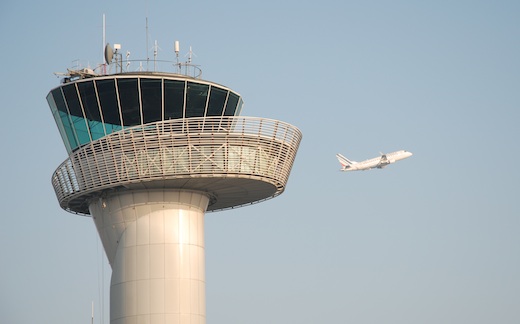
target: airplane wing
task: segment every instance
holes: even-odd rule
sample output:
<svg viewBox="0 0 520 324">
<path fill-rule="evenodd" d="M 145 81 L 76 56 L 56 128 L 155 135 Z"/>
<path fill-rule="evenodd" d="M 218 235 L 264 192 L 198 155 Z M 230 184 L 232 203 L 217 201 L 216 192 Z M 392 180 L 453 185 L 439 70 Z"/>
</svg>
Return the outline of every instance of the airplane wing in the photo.
<svg viewBox="0 0 520 324">
<path fill-rule="evenodd" d="M 376 167 L 381 169 L 387 166 L 390 162 L 387 157 L 386 154 L 381 154 L 380 160 Z"/>
</svg>

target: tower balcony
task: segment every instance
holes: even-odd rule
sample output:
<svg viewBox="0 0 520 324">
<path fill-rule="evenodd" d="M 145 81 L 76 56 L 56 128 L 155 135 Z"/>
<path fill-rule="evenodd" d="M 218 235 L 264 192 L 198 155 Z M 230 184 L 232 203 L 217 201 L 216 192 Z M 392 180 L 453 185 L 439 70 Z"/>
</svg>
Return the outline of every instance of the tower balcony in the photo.
<svg viewBox="0 0 520 324">
<path fill-rule="evenodd" d="M 302 135 L 296 127 L 280 121 L 262 118 L 231 116 L 209 116 L 163 120 L 142 125 L 124 128 L 87 143 L 73 151 L 52 175 L 52 182 L 61 208 L 79 214 L 89 214 L 89 204 L 95 199 L 101 199 L 107 192 L 141 189 L 177 189 L 205 192 L 210 198 L 208 211 L 216 211 L 254 203 L 278 196 L 284 191 Z"/>
</svg>

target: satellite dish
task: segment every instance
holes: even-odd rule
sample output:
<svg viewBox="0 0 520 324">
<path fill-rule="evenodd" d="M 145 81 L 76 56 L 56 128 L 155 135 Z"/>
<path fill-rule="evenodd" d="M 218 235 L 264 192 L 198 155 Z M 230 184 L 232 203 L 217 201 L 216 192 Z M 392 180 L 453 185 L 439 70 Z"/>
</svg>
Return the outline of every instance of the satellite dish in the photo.
<svg viewBox="0 0 520 324">
<path fill-rule="evenodd" d="M 110 64 L 113 58 L 113 54 L 114 54 L 113 50 L 109 43 L 106 44 L 104 54 L 106 63 Z"/>
</svg>

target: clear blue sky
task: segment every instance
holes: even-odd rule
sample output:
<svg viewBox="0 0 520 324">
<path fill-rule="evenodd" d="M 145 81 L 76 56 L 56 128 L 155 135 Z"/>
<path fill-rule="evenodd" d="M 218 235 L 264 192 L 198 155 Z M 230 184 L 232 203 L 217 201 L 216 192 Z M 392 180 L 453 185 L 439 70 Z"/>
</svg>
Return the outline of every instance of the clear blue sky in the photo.
<svg viewBox="0 0 520 324">
<path fill-rule="evenodd" d="M 279 119 L 301 128 L 304 137 L 285 193 L 262 204 L 206 215 L 207 320 L 210 324 L 258 323 L 455 324 L 520 323 L 520 210 L 519 206 L 520 158 L 520 1 L 270 1 L 5 1 L 0 4 L 0 52 L 3 125 L 0 129 L 2 183 L 0 239 L 0 323 L 90 323 L 91 301 L 95 304 L 95 323 L 108 323 L 108 294 L 110 271 L 92 220 L 60 210 L 50 182 L 51 175 L 67 155 L 44 97 L 60 82 L 52 73 L 65 71 L 77 59 L 95 65 L 102 60 L 102 14 L 107 14 L 107 41 L 120 44 L 136 58 L 146 57 L 146 16 L 150 42 L 159 41 L 159 59 L 173 59 L 173 41 L 180 40 L 183 54 L 192 46 L 206 79 L 231 87 L 245 98 L 244 115 Z M 411 150 L 415 156 L 382 170 L 353 173 L 340 173 L 335 154 L 339 152 L 356 161 L 399 149 Z"/>
</svg>

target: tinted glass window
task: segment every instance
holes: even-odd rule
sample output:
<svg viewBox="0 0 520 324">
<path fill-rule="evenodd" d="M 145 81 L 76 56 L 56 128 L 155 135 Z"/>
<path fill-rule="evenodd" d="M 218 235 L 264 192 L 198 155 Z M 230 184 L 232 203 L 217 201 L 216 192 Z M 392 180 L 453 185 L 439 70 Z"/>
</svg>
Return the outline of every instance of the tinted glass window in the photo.
<svg viewBox="0 0 520 324">
<path fill-rule="evenodd" d="M 227 93 L 227 91 L 213 86 L 211 88 L 208 109 L 206 115 L 209 116 L 221 116 L 224 109 L 224 104 L 226 99 Z"/>
<path fill-rule="evenodd" d="M 63 126 L 63 128 L 65 135 L 68 140 L 70 144 L 71 148 L 76 148 L 78 145 L 74 132 L 72 128 L 72 123 L 69 117 L 67 107 L 64 100 L 62 93 L 61 88 L 57 88 L 52 91 L 52 95 L 57 108 L 59 112 L 59 118 L 60 122 Z"/>
<path fill-rule="evenodd" d="M 52 96 L 56 105 L 56 108 L 60 111 L 68 113 L 67 107 L 66 107 L 61 90 L 61 88 L 57 88 L 51 91 L 52 95 Z"/>
<path fill-rule="evenodd" d="M 118 79 L 118 83 L 119 99 L 120 100 L 122 117 L 124 126 L 133 126 L 141 124 L 141 115 L 139 101 L 138 85 L 136 77 L 131 79 Z"/>
<path fill-rule="evenodd" d="M 103 125 L 102 123 L 96 95 L 93 81 L 89 81 L 83 82 L 77 84 L 80 95 L 81 101 L 84 109 L 91 135 L 93 140 L 99 139 L 105 135 Z"/>
<path fill-rule="evenodd" d="M 162 120 L 162 79 L 140 79 L 141 87 L 141 94 L 143 119 L 143 123 L 148 123 L 157 121 Z"/>
<path fill-rule="evenodd" d="M 71 150 L 70 143 L 67 133 L 65 130 L 61 116 L 60 117 L 61 112 L 57 109 L 55 101 L 53 96 L 53 92 L 52 92 L 48 94 L 47 99 L 49 105 L 61 136 L 68 153 L 69 151 L 69 154 Z M 70 123 L 68 123 L 68 118 L 66 120 L 70 131 Z M 60 92 L 58 88 L 58 92 L 61 98 L 61 90 Z"/>
<path fill-rule="evenodd" d="M 165 104 L 164 118 L 165 120 L 172 119 L 181 118 L 183 117 L 184 95 L 185 81 L 165 80 L 164 83 L 164 101 L 165 99 L 164 106 Z"/>
<path fill-rule="evenodd" d="M 72 150 L 78 147 L 79 145 L 76 139 L 71 120 L 70 121 L 69 115 L 61 111 L 59 111 L 59 118 L 60 118 L 63 125 L 66 136 L 70 144 Z"/>
<path fill-rule="evenodd" d="M 241 113 L 241 112 L 243 105 L 244 102 L 243 101 L 241 97 L 239 100 L 239 101 L 235 115 L 235 116 L 239 116 Z"/>
<path fill-rule="evenodd" d="M 90 142 L 90 137 L 85 118 L 84 118 L 79 99 L 76 90 L 75 84 L 71 84 L 63 87 L 63 91 L 67 106 L 69 110 L 70 114 L 70 119 L 80 145 L 82 145 Z"/>
<path fill-rule="evenodd" d="M 80 144 L 81 145 L 88 143 L 91 141 L 88 128 L 85 119 L 81 117 L 71 116 L 70 116 L 73 126 Z"/>
<path fill-rule="evenodd" d="M 232 116 L 235 114 L 237 106 L 239 99 L 238 95 L 235 94 L 230 92 L 229 95 L 225 110 L 224 115 L 227 116 Z"/>
<path fill-rule="evenodd" d="M 200 117 L 204 116 L 204 115 L 208 93 L 209 86 L 202 84 L 188 82 L 187 93 L 187 105 L 185 117 Z"/>
<path fill-rule="evenodd" d="M 102 122 L 94 121 L 88 121 L 88 124 L 92 138 L 92 140 L 96 140 L 105 136 L 105 131 Z"/>
<path fill-rule="evenodd" d="M 63 89 L 63 93 L 68 107 L 69 113 L 74 116 L 78 116 L 83 117 L 83 113 L 81 109 L 79 99 L 76 90 L 75 84 L 71 84 L 66 86 L 65 86 L 61 89 Z"/>
<path fill-rule="evenodd" d="M 103 118 L 107 128 L 107 133 L 111 133 L 108 128 L 110 124 L 115 126 L 121 128 L 121 124 L 119 110 L 117 101 L 116 96 L 115 84 L 114 80 L 96 80 L 96 86 L 98 90 L 98 94 L 103 115 Z"/>
<path fill-rule="evenodd" d="M 77 84 L 86 117 L 90 121 L 101 121 L 101 117 L 100 114 L 96 95 L 94 85 L 92 80 L 87 82 L 82 82 Z"/>
</svg>

